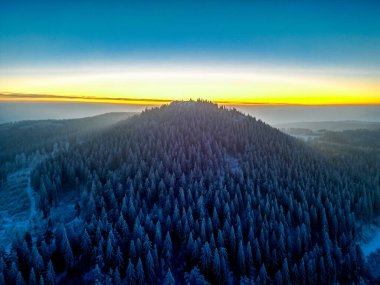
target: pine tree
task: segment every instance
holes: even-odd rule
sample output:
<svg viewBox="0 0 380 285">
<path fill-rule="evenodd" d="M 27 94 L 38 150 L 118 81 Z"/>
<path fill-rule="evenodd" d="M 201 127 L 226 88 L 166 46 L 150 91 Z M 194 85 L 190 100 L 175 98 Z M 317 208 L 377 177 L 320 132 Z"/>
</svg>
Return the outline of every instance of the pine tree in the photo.
<svg viewBox="0 0 380 285">
<path fill-rule="evenodd" d="M 242 275 L 246 274 L 245 273 L 245 256 L 244 249 L 242 241 L 240 241 L 239 244 L 237 257 L 238 267 L 241 274 Z"/>
<path fill-rule="evenodd" d="M 201 259 L 200 261 L 202 270 L 206 271 L 211 267 L 212 261 L 212 253 L 208 242 L 206 242 L 203 246 L 201 250 Z"/>
<path fill-rule="evenodd" d="M 283 283 L 283 279 L 280 269 L 275 275 L 274 281 L 275 285 L 281 285 L 285 284 Z"/>
<path fill-rule="evenodd" d="M 146 270 L 147 276 L 149 281 L 152 282 L 155 280 L 155 267 L 153 258 L 150 250 L 149 249 L 147 256 L 145 264 L 146 266 Z"/>
<path fill-rule="evenodd" d="M 113 255 L 113 250 L 112 241 L 110 237 L 107 239 L 106 256 L 106 260 L 108 264 L 111 264 L 113 261 L 114 253 Z"/>
<path fill-rule="evenodd" d="M 194 240 L 193 238 L 193 234 L 191 231 L 190 233 L 187 244 L 186 248 L 187 252 L 187 254 L 191 257 L 193 257 L 194 252 L 195 248 Z"/>
<path fill-rule="evenodd" d="M 299 266 L 299 280 L 305 282 L 307 277 L 306 274 L 306 270 L 304 261 L 304 257 L 303 259 L 302 257 L 301 262 Z"/>
<path fill-rule="evenodd" d="M 36 246 L 34 245 L 32 250 L 31 261 L 31 265 L 35 268 L 37 272 L 42 272 L 43 268 L 44 270 L 44 265 L 43 260 Z"/>
<path fill-rule="evenodd" d="M 138 285 L 143 285 L 145 280 L 143 266 L 140 258 L 139 258 L 137 263 L 135 272 L 136 280 Z"/>
<path fill-rule="evenodd" d="M 166 261 L 169 265 L 170 267 L 171 263 L 172 253 L 173 248 L 172 247 L 172 243 L 171 239 L 170 234 L 168 231 L 165 238 L 163 249 L 164 255 Z"/>
<path fill-rule="evenodd" d="M 29 275 L 29 283 L 27 284 L 32 285 L 37 285 L 37 280 L 33 266 Z M 2 284 L 1 281 L 0 284 Z"/>
<path fill-rule="evenodd" d="M 129 259 L 128 266 L 127 265 L 126 275 L 125 280 L 126 278 L 126 284 L 131 285 L 135 285 L 136 283 L 135 269 L 133 263 L 132 264 L 131 259 Z"/>
<path fill-rule="evenodd" d="M 120 285 L 121 283 L 121 278 L 118 268 L 116 268 L 113 274 L 112 283 L 112 284 L 116 285 Z"/>
<path fill-rule="evenodd" d="M 50 261 L 52 260 L 50 260 L 47 267 L 45 283 L 48 285 L 54 285 L 55 283 L 55 273 L 52 262 Z"/>
<path fill-rule="evenodd" d="M 86 229 L 85 229 L 82 235 L 81 236 L 81 242 L 80 247 L 81 245 L 81 251 L 83 254 L 87 255 L 91 253 L 92 245 L 90 238 Z"/>
<path fill-rule="evenodd" d="M 198 268 L 199 267 L 195 267 L 190 271 L 190 275 L 189 273 L 185 273 L 185 279 L 187 283 L 185 284 L 207 285 L 211 284 L 210 283 L 206 281 L 205 277 L 203 276 Z"/>
<path fill-rule="evenodd" d="M 262 284 L 266 284 L 268 279 L 268 277 L 265 265 L 263 264 L 260 269 L 259 274 L 260 282 L 258 282 L 256 283 Z"/>
<path fill-rule="evenodd" d="M 67 269 L 72 267 L 71 266 L 73 265 L 74 259 L 70 244 L 69 239 L 68 241 L 66 230 L 64 226 L 62 226 L 62 234 L 60 246 L 60 249 L 65 261 L 65 265 Z"/>
<path fill-rule="evenodd" d="M 21 272 L 18 272 L 16 279 L 16 285 L 25 285 L 24 279 L 23 278 Z"/>
<path fill-rule="evenodd" d="M 15 262 L 12 262 L 11 267 L 7 275 L 8 275 L 8 279 L 10 280 L 10 283 L 15 283 L 16 281 L 17 276 L 18 274 L 18 270 L 17 266 Z"/>
<path fill-rule="evenodd" d="M 137 254 L 134 240 L 131 240 L 129 250 L 129 256 L 135 263 L 137 259 Z"/>
<path fill-rule="evenodd" d="M 260 266 L 262 261 L 261 257 L 261 253 L 259 244 L 257 239 L 255 239 L 253 245 L 253 249 L 255 262 L 256 266 Z"/>
<path fill-rule="evenodd" d="M 253 285 L 255 284 L 253 279 L 248 278 L 247 276 L 244 276 L 240 278 L 239 284 L 242 285 Z"/>
<path fill-rule="evenodd" d="M 124 259 L 121 251 L 119 246 L 118 245 L 114 259 L 115 264 L 117 268 L 123 268 L 124 266 Z"/>
<path fill-rule="evenodd" d="M 221 271 L 220 260 L 218 249 L 215 249 L 214 253 L 213 264 L 213 273 L 217 281 L 220 281 L 221 274 L 220 271 Z"/>
<path fill-rule="evenodd" d="M 285 259 L 282 265 L 281 271 L 283 278 L 283 284 L 288 284 L 292 283 L 290 281 L 290 277 L 288 265 L 287 259 Z"/>
<path fill-rule="evenodd" d="M 175 280 L 170 270 L 171 269 L 169 269 L 166 274 L 163 282 L 163 285 L 175 285 Z"/>
</svg>

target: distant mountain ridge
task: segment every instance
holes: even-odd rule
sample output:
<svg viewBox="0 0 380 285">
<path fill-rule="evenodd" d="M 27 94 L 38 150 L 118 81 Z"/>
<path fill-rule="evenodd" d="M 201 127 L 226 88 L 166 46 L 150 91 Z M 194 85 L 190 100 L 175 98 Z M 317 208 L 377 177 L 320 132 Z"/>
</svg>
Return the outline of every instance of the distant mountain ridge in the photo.
<svg viewBox="0 0 380 285">
<path fill-rule="evenodd" d="M 297 128 L 304 129 L 308 129 L 314 131 L 322 130 L 333 131 L 354 130 L 361 129 L 376 130 L 380 129 L 380 122 L 370 122 L 362 121 L 347 120 L 343 121 L 330 121 L 308 122 L 298 122 L 290 123 L 274 124 L 273 126 L 280 129 L 292 129 L 290 128 L 297 129 Z"/>
<path fill-rule="evenodd" d="M 9 160 L 13 160 L 15 155 L 23 152 L 27 154 L 38 149 L 44 148 L 47 150 L 52 148 L 54 143 L 63 140 L 67 141 L 76 137 L 82 137 L 91 133 L 104 129 L 135 114 L 127 112 L 116 112 L 76 119 L 40 120 L 32 120 L 22 121 L 0 124 L 0 162 L 4 162 Z"/>
</svg>

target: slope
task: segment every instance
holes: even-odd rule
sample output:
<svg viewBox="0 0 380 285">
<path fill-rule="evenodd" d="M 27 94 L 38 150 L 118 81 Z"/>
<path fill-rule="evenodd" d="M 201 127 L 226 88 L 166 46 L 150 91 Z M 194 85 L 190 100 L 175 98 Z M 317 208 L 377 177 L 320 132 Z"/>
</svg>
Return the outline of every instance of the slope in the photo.
<svg viewBox="0 0 380 285">
<path fill-rule="evenodd" d="M 127 113 L 109 113 L 92 117 L 78 119 L 60 120 L 46 120 L 24 121 L 2 124 L 0 126 L 0 161 L 3 162 L 13 159 L 16 154 L 24 152 L 27 154 L 31 152 L 44 147 L 52 150 L 52 144 L 59 140 L 68 139 L 72 136 L 78 136 L 87 134 L 105 128 L 129 117 L 135 113 Z"/>
<path fill-rule="evenodd" d="M 105 282 L 136 284 L 165 282 L 175 279 L 176 283 L 204 284 L 209 283 L 222 284 L 254 281 L 258 284 L 312 284 L 351 283 L 364 278 L 362 253 L 356 244 L 355 197 L 351 179 L 342 175 L 321 157 L 303 143 L 249 116 L 205 102 L 175 102 L 169 105 L 147 111 L 119 124 L 88 141 L 61 152 L 40 164 L 32 173 L 32 185 L 39 194 L 39 205 L 47 217 L 50 210 L 66 193 L 75 193 L 81 197 L 78 214 L 84 225 L 77 227 L 66 224 L 52 225 L 46 230 L 51 234 L 42 236 L 34 246 L 37 253 L 43 256 L 44 265 L 34 273 L 47 279 L 52 266 L 62 284 Z M 30 273 L 26 270 L 21 273 L 27 281 Z M 24 251 L 21 241 L 14 250 Z M 20 263 L 31 264 L 33 260 L 21 259 Z M 7 272 L 7 279 L 16 278 Z M 9 262 L 5 268 L 11 267 L 13 263 Z"/>
</svg>

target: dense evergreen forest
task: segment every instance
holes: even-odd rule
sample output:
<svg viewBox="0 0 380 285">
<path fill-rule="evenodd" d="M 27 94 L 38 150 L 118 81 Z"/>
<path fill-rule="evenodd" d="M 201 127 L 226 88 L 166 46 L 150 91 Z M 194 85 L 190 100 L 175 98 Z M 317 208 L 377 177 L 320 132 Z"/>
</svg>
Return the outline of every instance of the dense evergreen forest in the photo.
<svg viewBox="0 0 380 285">
<path fill-rule="evenodd" d="M 308 144 L 327 160 L 331 161 L 334 166 L 340 171 L 341 175 L 351 177 L 356 188 L 357 201 L 356 217 L 369 221 L 377 216 L 379 211 L 379 204 L 372 204 L 373 199 L 378 200 L 380 193 L 380 129 L 376 130 L 371 130 L 359 129 L 357 130 L 348 130 L 340 132 L 333 132 L 329 131 L 323 132 L 317 140 L 311 140 Z M 373 189 L 374 191 L 368 195 L 367 189 Z"/>
<path fill-rule="evenodd" d="M 8 173 L 23 166 L 28 158 L 32 154 L 37 151 L 42 152 L 51 152 L 54 148 L 54 143 L 64 141 L 70 143 L 74 143 L 82 141 L 93 134 L 105 129 L 108 127 L 133 115 L 134 113 L 121 112 L 119 113 L 114 112 L 96 116 L 78 119 L 58 120 L 23 121 L 3 124 L 0 125 L 0 185 Z"/>
<path fill-rule="evenodd" d="M 62 149 L 52 157 L 41 162 L 33 171 L 31 177 L 33 189 L 38 193 L 39 207 L 48 221 L 47 225 L 36 237 L 28 233 L 15 239 L 9 252 L 3 251 L 0 258 L 0 284 L 258 284 L 370 284 L 375 282 L 366 274 L 363 255 L 357 243 L 357 223 L 369 222 L 380 213 L 379 180 L 363 179 L 323 156 L 314 148 L 250 116 L 206 102 L 178 102 L 145 111 L 93 136 L 88 140 Z M 74 194 L 78 198 L 75 206 L 77 218 L 71 223 L 50 221 L 50 213 L 65 196 Z"/>
</svg>

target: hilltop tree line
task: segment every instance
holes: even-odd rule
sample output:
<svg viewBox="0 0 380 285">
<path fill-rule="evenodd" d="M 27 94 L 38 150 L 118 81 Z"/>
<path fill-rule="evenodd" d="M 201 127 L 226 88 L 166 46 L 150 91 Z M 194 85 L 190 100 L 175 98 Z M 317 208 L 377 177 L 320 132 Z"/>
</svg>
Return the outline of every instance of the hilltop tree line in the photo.
<svg viewBox="0 0 380 285">
<path fill-rule="evenodd" d="M 92 134 L 97 133 L 133 115 L 133 113 L 108 113 L 101 115 L 78 119 L 50 120 L 24 121 L 0 124 L 0 188 L 5 180 L 8 174 L 30 165 L 30 161 L 42 154 L 52 153 L 58 144 L 74 144 L 88 139 Z"/>
<path fill-rule="evenodd" d="M 363 281 L 364 275 L 362 252 L 356 243 L 356 213 L 359 201 L 357 191 L 364 191 L 367 196 L 368 213 L 361 218 L 366 219 L 378 209 L 379 199 L 369 188 L 356 189 L 350 177 L 343 175 L 328 162 L 304 144 L 253 118 L 206 102 L 178 102 L 142 113 L 85 143 L 76 145 L 41 163 L 32 173 L 32 186 L 39 196 L 39 206 L 48 220 L 50 210 L 68 193 L 78 193 L 77 219 L 71 223 L 49 224 L 48 228 L 34 241 L 28 233 L 23 237 L 16 239 L 9 254 L 3 253 L 0 259 L 0 283 L 13 284 L 73 284 L 78 283 L 103 284 L 314 284 L 353 283 Z"/>
</svg>

